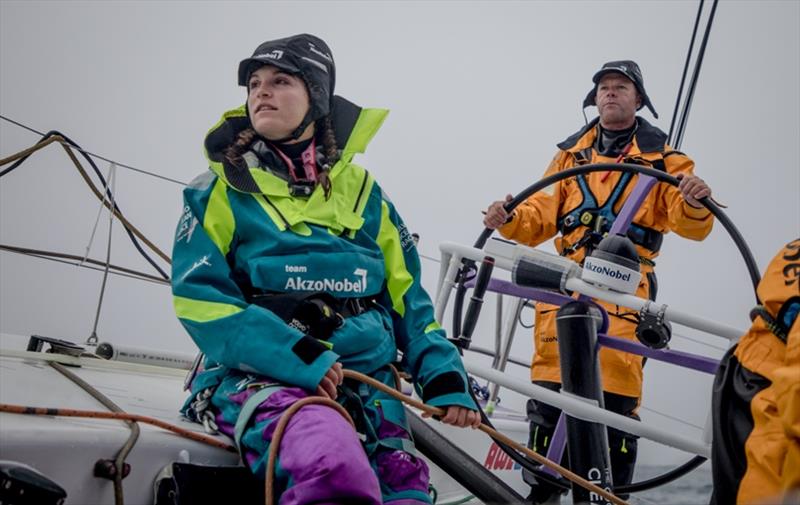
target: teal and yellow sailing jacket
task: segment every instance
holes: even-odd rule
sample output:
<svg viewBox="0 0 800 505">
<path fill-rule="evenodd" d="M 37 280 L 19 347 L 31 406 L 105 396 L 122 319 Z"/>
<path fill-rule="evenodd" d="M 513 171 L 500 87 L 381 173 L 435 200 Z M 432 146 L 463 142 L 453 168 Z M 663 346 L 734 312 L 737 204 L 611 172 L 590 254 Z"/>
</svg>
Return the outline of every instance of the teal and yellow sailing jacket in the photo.
<svg viewBox="0 0 800 505">
<path fill-rule="evenodd" d="M 332 118 L 342 157 L 329 171 L 333 189 L 328 200 L 319 184 L 309 197 L 292 197 L 287 182 L 246 157 L 248 167 L 236 167 L 224 160 L 223 151 L 248 123 L 244 106 L 226 113 L 209 132 L 204 143 L 211 170 L 199 176 L 184 191 L 184 208 L 176 232 L 173 252 L 172 285 L 176 314 L 199 348 L 207 355 L 205 370 L 194 380 L 193 393 L 216 384 L 232 369 L 266 376 L 284 384 L 299 386 L 314 391 L 327 370 L 338 360 L 347 368 L 369 374 L 395 361 L 400 350 L 405 370 L 412 374 L 423 399 L 434 406 L 457 405 L 475 408 L 466 388 L 466 376 L 458 352 L 434 318 L 431 300 L 420 284 L 420 262 L 413 239 L 393 205 L 370 174 L 352 161 L 355 154 L 363 151 L 388 114 L 386 110 L 362 109 L 336 96 Z M 372 308 L 346 319 L 324 342 L 306 334 L 263 306 L 252 302 L 252 293 L 306 293 L 323 292 L 338 298 L 370 299 Z"/>
</svg>

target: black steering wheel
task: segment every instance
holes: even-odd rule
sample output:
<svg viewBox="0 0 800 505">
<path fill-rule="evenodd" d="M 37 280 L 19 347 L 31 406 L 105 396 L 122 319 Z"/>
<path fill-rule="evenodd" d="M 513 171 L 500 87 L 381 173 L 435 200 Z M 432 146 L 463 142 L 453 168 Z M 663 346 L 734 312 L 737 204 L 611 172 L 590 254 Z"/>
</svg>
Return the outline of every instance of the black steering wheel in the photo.
<svg viewBox="0 0 800 505">
<path fill-rule="evenodd" d="M 541 179 L 523 190 L 504 205 L 505 210 L 510 213 L 520 204 L 535 193 L 559 181 L 580 175 L 601 171 L 616 171 L 626 173 L 636 173 L 652 177 L 657 180 L 677 187 L 680 180 L 663 171 L 640 165 L 625 163 L 600 163 L 583 165 L 567 169 Z M 757 265 L 750 249 L 739 231 L 722 209 L 707 197 L 699 200 L 724 227 L 738 249 L 750 276 L 757 304 L 761 303 L 758 296 L 757 287 L 761 278 Z M 663 474 L 644 481 L 614 487 L 614 493 L 628 493 L 646 490 L 669 482 L 689 472 L 704 462 L 707 458 L 695 456 L 687 462 Z M 474 260 L 462 259 L 462 267 L 458 270 L 456 292 L 453 308 L 453 336 L 457 338 L 461 334 L 463 307 L 466 290 L 465 282 L 474 278 L 476 269 Z M 538 464 L 519 453 L 499 440 L 494 439 L 495 443 L 514 460 L 529 471 L 536 471 Z M 491 229 L 485 227 L 474 244 L 473 248 L 482 249 L 493 233 Z M 490 421 L 476 400 L 483 422 L 492 427 Z M 559 487 L 559 482 L 554 479 L 550 482 Z M 540 472 L 535 473 L 544 477 Z"/>
</svg>

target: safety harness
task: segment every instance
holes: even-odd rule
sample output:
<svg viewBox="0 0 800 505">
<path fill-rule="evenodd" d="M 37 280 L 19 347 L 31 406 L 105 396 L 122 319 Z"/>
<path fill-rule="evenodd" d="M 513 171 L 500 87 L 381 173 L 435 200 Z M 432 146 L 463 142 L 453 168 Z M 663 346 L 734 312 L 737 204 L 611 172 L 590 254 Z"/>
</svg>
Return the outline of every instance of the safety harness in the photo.
<svg viewBox="0 0 800 505">
<path fill-rule="evenodd" d="M 615 209 L 616 205 L 630 181 L 633 174 L 625 171 L 620 178 L 606 202 L 601 206 L 592 192 L 583 174 L 575 176 L 582 195 L 582 201 L 580 205 L 558 218 L 557 225 L 561 235 L 565 236 L 580 226 L 587 227 L 587 232 L 579 241 L 563 250 L 561 255 L 567 255 L 582 247 L 594 248 L 610 229 L 617 216 Z M 653 229 L 632 223 L 627 231 L 627 235 L 633 243 L 655 253 L 659 251 L 663 241 L 663 234 Z M 638 157 L 626 157 L 622 162 L 643 165 L 647 163 L 657 170 L 666 171 L 663 157 L 652 161 L 646 161 Z M 580 151 L 572 153 L 574 157 L 576 165 L 582 165 L 590 163 L 591 159 L 592 147 L 588 147 Z M 677 151 L 672 151 L 664 154 L 664 157 Z"/>
<path fill-rule="evenodd" d="M 780 308 L 776 317 L 773 317 L 763 305 L 758 305 L 751 310 L 749 315 L 752 322 L 759 316 L 763 320 L 767 329 L 771 332 L 783 342 L 787 342 L 789 330 L 800 313 L 800 297 L 796 296 L 787 300 Z"/>
<path fill-rule="evenodd" d="M 345 298 L 337 298 L 325 292 L 290 292 L 286 293 L 272 292 L 254 292 L 249 295 L 248 301 L 272 311 L 289 325 L 304 333 L 320 340 L 328 340 L 334 331 L 343 324 L 345 318 L 358 316 L 377 305 L 374 296 Z"/>
</svg>

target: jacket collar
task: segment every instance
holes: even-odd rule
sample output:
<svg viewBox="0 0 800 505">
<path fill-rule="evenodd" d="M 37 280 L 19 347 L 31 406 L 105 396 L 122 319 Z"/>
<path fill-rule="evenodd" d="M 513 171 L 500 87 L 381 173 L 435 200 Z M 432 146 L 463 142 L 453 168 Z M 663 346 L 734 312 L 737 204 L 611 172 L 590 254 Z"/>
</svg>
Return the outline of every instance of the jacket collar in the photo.
<svg viewBox="0 0 800 505">
<path fill-rule="evenodd" d="M 350 164 L 355 154 L 365 152 L 367 146 L 382 124 L 388 114 L 388 109 L 364 109 L 336 95 L 331 115 L 338 147 L 344 145 L 341 150 L 340 159 L 331 169 L 329 176 L 332 183 L 332 193 L 330 200 L 326 200 L 322 188 L 318 185 L 307 199 L 292 197 L 287 181 L 257 166 L 235 167 L 225 160 L 224 151 L 242 130 L 251 126 L 244 106 L 224 113 L 221 119 L 209 132 L 205 140 L 205 148 L 210 170 L 223 180 L 230 187 L 241 192 L 265 196 L 280 213 L 282 220 L 275 221 L 280 229 L 284 229 L 285 225 L 302 234 L 309 233 L 305 224 L 315 224 L 327 227 L 333 233 L 360 229 L 364 221 L 361 215 L 364 209 L 364 204 L 374 182 L 365 170 Z"/>
<path fill-rule="evenodd" d="M 209 162 L 209 168 L 227 184 L 238 191 L 249 193 L 257 193 L 289 195 L 288 184 L 283 180 L 258 168 L 240 167 L 234 166 L 225 160 L 224 150 L 231 145 L 239 133 L 251 125 L 244 105 L 235 109 L 225 112 L 220 120 L 207 133 L 204 144 L 206 156 Z M 331 115 L 337 146 L 345 146 L 341 148 L 340 163 L 348 164 L 355 154 L 365 152 L 367 146 L 389 113 L 387 109 L 364 109 L 341 97 L 335 95 Z"/>
<path fill-rule="evenodd" d="M 666 143 L 667 135 L 658 128 L 652 125 L 642 117 L 637 116 L 636 120 L 638 124 L 638 128 L 634 136 L 635 142 L 641 153 L 652 152 L 664 152 Z M 596 118 L 572 135 L 557 145 L 560 150 L 571 152 L 576 152 L 591 146 L 597 134 L 597 126 L 599 122 L 599 117 Z"/>
</svg>

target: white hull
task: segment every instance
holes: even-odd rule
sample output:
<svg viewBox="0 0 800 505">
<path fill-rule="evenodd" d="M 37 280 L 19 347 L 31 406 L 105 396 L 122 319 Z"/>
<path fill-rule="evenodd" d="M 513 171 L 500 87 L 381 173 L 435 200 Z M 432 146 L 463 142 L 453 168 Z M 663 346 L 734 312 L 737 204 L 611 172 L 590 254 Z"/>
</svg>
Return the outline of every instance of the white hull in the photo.
<svg viewBox="0 0 800 505">
<path fill-rule="evenodd" d="M 103 411 L 109 410 L 82 389 L 49 365 L 52 360 L 68 366 L 69 370 L 94 387 L 127 412 L 152 417 L 201 434 L 202 426 L 179 418 L 178 409 L 187 396 L 183 389 L 184 370 L 129 363 L 3 349 L 0 353 L 0 403 L 40 407 Z M 53 480 L 67 491 L 66 505 L 114 504 L 114 481 L 92 475 L 97 459 L 113 459 L 129 437 L 130 431 L 125 423 L 116 420 L 0 413 L 0 459 L 27 464 Z M 142 433 L 126 460 L 131 466 L 130 474 L 123 480 L 125 503 L 130 505 L 154 503 L 153 484 L 160 471 L 172 462 L 179 461 L 212 465 L 239 465 L 238 455 L 192 440 L 150 425 L 139 423 Z M 435 422 L 436 429 L 523 495 L 526 491 L 517 467 L 495 447 L 487 436 L 477 431 L 454 428 Z M 458 501 L 471 495 L 442 471 L 431 464 L 431 477 L 441 503 Z M 498 428 L 522 443 L 527 437 L 527 424 L 520 421 L 497 420 Z M 231 442 L 222 436 L 216 436 L 220 441 Z"/>
</svg>

